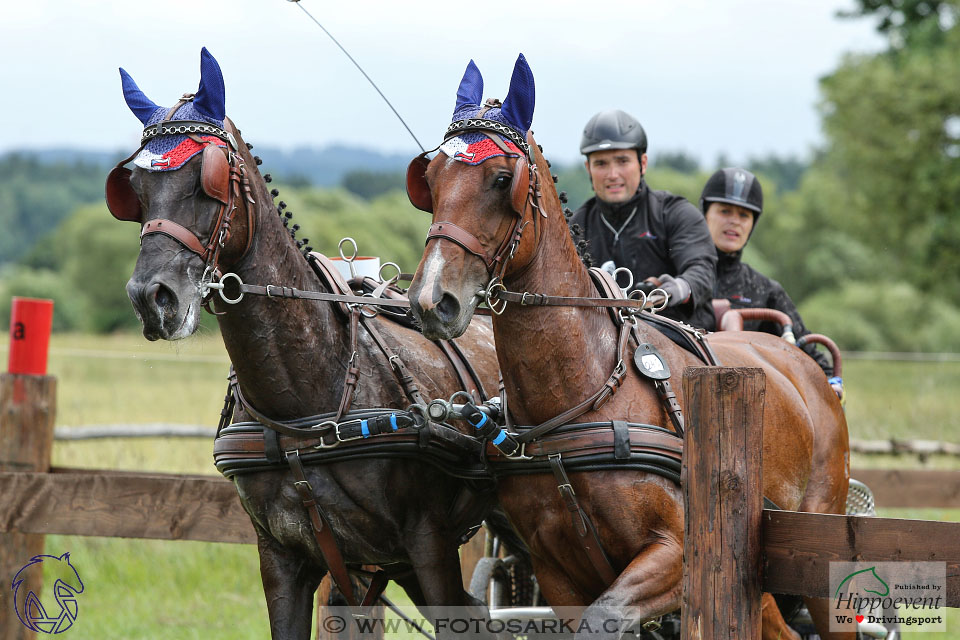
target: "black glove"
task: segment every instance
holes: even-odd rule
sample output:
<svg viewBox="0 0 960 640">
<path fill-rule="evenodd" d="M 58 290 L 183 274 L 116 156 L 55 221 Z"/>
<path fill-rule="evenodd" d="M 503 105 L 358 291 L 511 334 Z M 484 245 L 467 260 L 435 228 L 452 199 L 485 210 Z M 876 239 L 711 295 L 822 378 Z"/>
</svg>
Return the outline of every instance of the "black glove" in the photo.
<svg viewBox="0 0 960 640">
<path fill-rule="evenodd" d="M 677 277 L 676 278 L 668 274 L 663 274 L 658 278 L 661 282 L 659 288 L 663 290 L 668 296 L 667 307 L 673 307 L 688 301 L 691 294 L 691 287 L 684 279 Z"/>
<path fill-rule="evenodd" d="M 650 292 L 659 287 L 659 285 L 655 281 L 651 280 L 644 280 L 635 286 L 633 290 L 638 290 L 642 292 L 645 296 L 649 296 Z"/>
</svg>

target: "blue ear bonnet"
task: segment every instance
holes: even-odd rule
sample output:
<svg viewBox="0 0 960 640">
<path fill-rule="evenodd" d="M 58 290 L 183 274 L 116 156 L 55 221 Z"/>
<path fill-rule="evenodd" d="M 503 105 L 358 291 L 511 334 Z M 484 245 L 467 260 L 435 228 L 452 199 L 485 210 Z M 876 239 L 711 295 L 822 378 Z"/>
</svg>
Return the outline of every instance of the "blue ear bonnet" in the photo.
<svg viewBox="0 0 960 640">
<path fill-rule="evenodd" d="M 194 100 L 181 106 L 170 119 L 203 121 L 223 128 L 225 115 L 225 95 L 223 79 L 219 64 L 204 47 L 201 52 L 201 81 Z M 153 171 L 178 170 L 190 159 L 205 148 L 183 135 L 163 135 L 151 139 L 133 161 L 138 167 Z M 139 89 L 129 74 L 120 68 L 124 97 L 130 109 L 146 127 L 162 121 L 169 109 L 155 104 Z M 204 140 L 209 140 L 220 146 L 227 146 L 225 142 L 213 136 L 199 136 Z"/>
<path fill-rule="evenodd" d="M 519 133 L 524 140 L 532 124 L 535 102 L 535 88 L 533 76 L 523 55 L 520 53 L 516 62 L 508 93 L 501 106 L 488 109 L 483 115 L 483 119 L 494 121 L 504 125 Z M 453 115 L 452 122 L 476 117 L 482 108 L 483 80 L 479 70 L 472 59 L 467 66 L 457 93 L 457 101 Z"/>
</svg>

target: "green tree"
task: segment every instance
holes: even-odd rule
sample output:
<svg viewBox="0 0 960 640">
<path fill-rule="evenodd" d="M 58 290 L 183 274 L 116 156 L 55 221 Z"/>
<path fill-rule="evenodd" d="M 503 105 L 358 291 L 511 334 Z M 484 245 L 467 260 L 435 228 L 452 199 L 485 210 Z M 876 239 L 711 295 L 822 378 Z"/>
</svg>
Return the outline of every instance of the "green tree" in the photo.
<svg viewBox="0 0 960 640">
<path fill-rule="evenodd" d="M 878 18 L 877 30 L 889 37 L 892 50 L 938 46 L 943 42 L 945 33 L 955 27 L 960 13 L 956 0 L 856 0 L 856 10 L 848 12 L 840 12 L 839 16 L 848 18 L 869 17 Z"/>
<path fill-rule="evenodd" d="M 822 81 L 824 125 L 829 143 L 819 169 L 836 175 L 845 190 L 832 221 L 833 227 L 868 246 L 883 257 L 884 268 L 876 277 L 909 281 L 922 290 L 935 291 L 958 304 L 960 300 L 960 226 L 957 222 L 956 205 L 960 196 L 960 32 L 946 32 L 943 45 L 935 49 L 905 50 L 894 56 L 883 55 L 848 57 L 837 71 Z"/>
</svg>

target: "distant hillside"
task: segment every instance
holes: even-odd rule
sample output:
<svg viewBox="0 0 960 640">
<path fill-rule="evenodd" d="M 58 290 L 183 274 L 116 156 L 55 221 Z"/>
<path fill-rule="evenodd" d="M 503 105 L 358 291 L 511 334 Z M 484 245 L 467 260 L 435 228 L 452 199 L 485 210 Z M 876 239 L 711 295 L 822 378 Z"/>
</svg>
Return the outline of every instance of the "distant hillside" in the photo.
<svg viewBox="0 0 960 640">
<path fill-rule="evenodd" d="M 416 153 L 385 154 L 361 148 L 337 145 L 319 149 L 311 148 L 302 148 L 286 151 L 273 147 L 256 145 L 253 152 L 262 158 L 261 172 L 271 174 L 280 181 L 323 186 L 340 185 L 345 174 L 359 169 L 375 173 L 386 173 L 403 171 Z M 11 156 L 17 156 L 25 160 L 32 160 L 45 166 L 82 164 L 102 168 L 105 174 L 117 161 L 130 152 L 119 151 L 109 152 L 74 149 L 44 149 L 40 150 L 19 150 L 0 154 L 0 162 Z"/>
</svg>

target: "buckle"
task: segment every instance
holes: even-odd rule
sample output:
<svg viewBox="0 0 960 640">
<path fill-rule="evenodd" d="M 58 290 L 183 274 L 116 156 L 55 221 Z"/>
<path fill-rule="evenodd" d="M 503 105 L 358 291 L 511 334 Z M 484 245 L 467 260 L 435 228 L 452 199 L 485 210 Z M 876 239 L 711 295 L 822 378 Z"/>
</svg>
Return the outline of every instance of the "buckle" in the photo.
<svg viewBox="0 0 960 640">
<path fill-rule="evenodd" d="M 333 431 L 335 436 L 338 443 L 341 443 L 359 439 L 361 439 L 365 436 L 361 435 L 345 437 L 341 435 L 340 429 L 341 425 L 337 423 Z M 336 446 L 335 444 L 330 446 Z"/>
<path fill-rule="evenodd" d="M 506 460 L 515 461 L 531 460 L 534 458 L 531 456 L 527 456 L 525 452 L 527 442 L 523 442 L 518 450 L 520 452 L 511 456 L 505 456 Z M 510 435 L 516 435 L 515 433 Z"/>
</svg>

